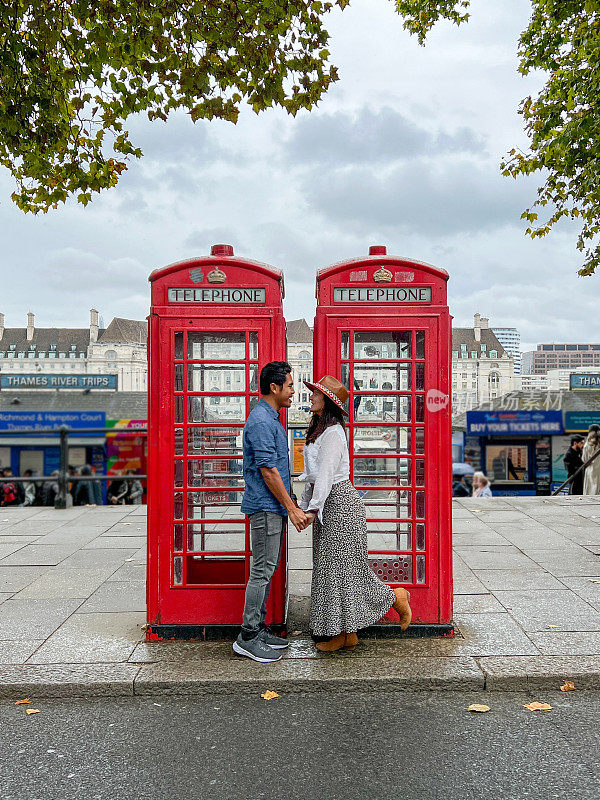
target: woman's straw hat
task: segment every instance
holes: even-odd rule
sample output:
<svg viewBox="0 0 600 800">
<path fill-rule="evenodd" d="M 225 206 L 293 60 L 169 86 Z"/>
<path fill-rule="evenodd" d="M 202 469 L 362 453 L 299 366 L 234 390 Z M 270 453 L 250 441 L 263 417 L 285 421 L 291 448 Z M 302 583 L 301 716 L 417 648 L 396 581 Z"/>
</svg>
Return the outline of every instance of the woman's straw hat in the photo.
<svg viewBox="0 0 600 800">
<path fill-rule="evenodd" d="M 339 407 L 344 415 L 348 417 L 348 412 L 343 408 L 344 404 L 348 399 L 349 393 L 346 387 L 337 379 L 329 375 L 326 375 L 315 383 L 304 381 L 304 384 L 312 391 L 318 390 L 331 400 L 337 407 Z"/>
</svg>

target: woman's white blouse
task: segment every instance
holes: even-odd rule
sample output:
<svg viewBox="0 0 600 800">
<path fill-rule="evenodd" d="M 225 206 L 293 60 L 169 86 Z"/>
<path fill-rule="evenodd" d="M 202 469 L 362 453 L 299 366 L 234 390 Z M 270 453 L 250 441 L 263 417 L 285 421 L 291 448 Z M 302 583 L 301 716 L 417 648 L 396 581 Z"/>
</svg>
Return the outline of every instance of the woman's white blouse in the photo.
<svg viewBox="0 0 600 800">
<path fill-rule="evenodd" d="M 348 447 L 345 432 L 341 425 L 337 424 L 327 428 L 315 441 L 304 448 L 304 473 L 300 476 L 300 480 L 306 480 L 306 485 L 299 505 L 304 511 L 309 510 L 317 512 L 318 520 L 323 523 L 322 514 L 324 505 L 333 485 L 349 479 L 349 460 Z"/>
</svg>

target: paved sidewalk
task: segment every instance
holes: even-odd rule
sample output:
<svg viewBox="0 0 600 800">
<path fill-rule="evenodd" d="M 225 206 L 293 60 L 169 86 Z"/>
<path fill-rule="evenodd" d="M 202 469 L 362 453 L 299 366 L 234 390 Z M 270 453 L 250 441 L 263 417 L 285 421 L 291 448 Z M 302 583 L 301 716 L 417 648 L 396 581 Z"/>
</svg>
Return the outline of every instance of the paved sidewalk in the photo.
<svg viewBox="0 0 600 800">
<path fill-rule="evenodd" d="M 355 651 L 318 655 L 306 633 L 310 571 L 309 534 L 290 534 L 290 630 L 300 629 L 282 662 L 265 666 L 234 657 L 229 642 L 145 642 L 145 508 L 0 509 L 0 697 L 157 694 L 252 693 L 267 688 L 285 692 L 439 689 L 517 690 L 558 687 L 563 679 L 572 679 L 579 688 L 600 688 L 600 498 L 502 498 L 454 501 L 455 605 L 456 636 L 452 639 L 361 640 Z"/>
</svg>

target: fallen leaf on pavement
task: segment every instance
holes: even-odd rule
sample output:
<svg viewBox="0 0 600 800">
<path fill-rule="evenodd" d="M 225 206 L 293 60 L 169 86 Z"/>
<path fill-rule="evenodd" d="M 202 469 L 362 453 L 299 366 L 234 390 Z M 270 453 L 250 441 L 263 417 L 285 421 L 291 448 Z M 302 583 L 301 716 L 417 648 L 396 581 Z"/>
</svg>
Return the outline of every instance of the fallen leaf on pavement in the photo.
<svg viewBox="0 0 600 800">
<path fill-rule="evenodd" d="M 467 710 L 471 712 L 481 712 L 481 713 L 490 711 L 490 707 L 486 705 L 474 703 L 469 706 Z"/>
<path fill-rule="evenodd" d="M 297 636 L 301 635 L 302 631 L 300 630 L 293 630 L 290 635 L 293 636 Z"/>
<path fill-rule="evenodd" d="M 132 523 L 130 522 L 125 522 L 121 524 L 125 525 L 124 526 L 128 525 L 132 525 Z"/>
<path fill-rule="evenodd" d="M 126 559 L 126 562 L 133 562 L 134 560 L 133 558 L 130 558 Z"/>
<path fill-rule="evenodd" d="M 573 682 L 571 681 L 565 680 L 564 684 L 560 686 L 560 691 L 565 692 L 574 691 L 576 688 Z"/>
<path fill-rule="evenodd" d="M 560 627 L 559 625 L 548 625 L 547 627 L 550 629 L 556 629 Z"/>
<path fill-rule="evenodd" d="M 266 700 L 268 700 L 273 699 L 279 697 L 279 694 L 273 691 L 269 690 L 268 690 L 260 696 Z"/>
<path fill-rule="evenodd" d="M 29 698 L 24 698 L 26 699 L 21 699 L 15 702 L 14 704 L 17 705 L 26 704 L 30 704 L 31 702 Z"/>
<path fill-rule="evenodd" d="M 542 703 L 535 701 L 525 705 L 523 707 L 531 711 L 551 710 L 552 706 L 546 703 Z"/>
<path fill-rule="evenodd" d="M 482 513 L 483 511 L 483 509 L 471 509 L 472 513 Z"/>
<path fill-rule="evenodd" d="M 600 579 L 590 579 L 590 582 L 600 584 Z"/>
<path fill-rule="evenodd" d="M 26 711 L 27 715 L 37 714 L 40 713 L 39 709 L 29 708 L 27 708 Z"/>
</svg>

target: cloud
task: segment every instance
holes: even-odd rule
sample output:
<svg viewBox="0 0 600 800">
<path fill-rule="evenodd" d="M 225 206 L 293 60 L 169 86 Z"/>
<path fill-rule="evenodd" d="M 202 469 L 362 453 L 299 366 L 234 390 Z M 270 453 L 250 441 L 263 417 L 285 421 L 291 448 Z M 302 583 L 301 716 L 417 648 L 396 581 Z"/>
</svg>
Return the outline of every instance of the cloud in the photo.
<svg viewBox="0 0 600 800">
<path fill-rule="evenodd" d="M 418 232 L 436 239 L 459 232 L 470 232 L 493 229 L 511 225 L 522 227 L 519 220 L 522 209 L 532 197 L 533 188 L 527 181 L 514 182 L 502 177 L 493 164 L 481 164 L 468 159 L 432 161 L 424 159 L 394 166 L 386 170 L 375 171 L 365 166 L 312 171 L 303 178 L 304 192 L 310 196 L 312 205 L 328 219 L 363 230 L 371 229 Z"/>
<path fill-rule="evenodd" d="M 387 164 L 419 155 L 439 156 L 445 153 L 465 153 L 480 154 L 485 151 L 484 137 L 471 128 L 463 126 L 452 132 L 443 130 L 432 132 L 390 107 L 375 109 L 365 106 L 352 114 L 341 112 L 326 114 L 315 113 L 299 120 L 285 144 L 287 163 L 300 165 L 313 164 L 342 165 L 346 164 L 381 163 Z"/>
</svg>

